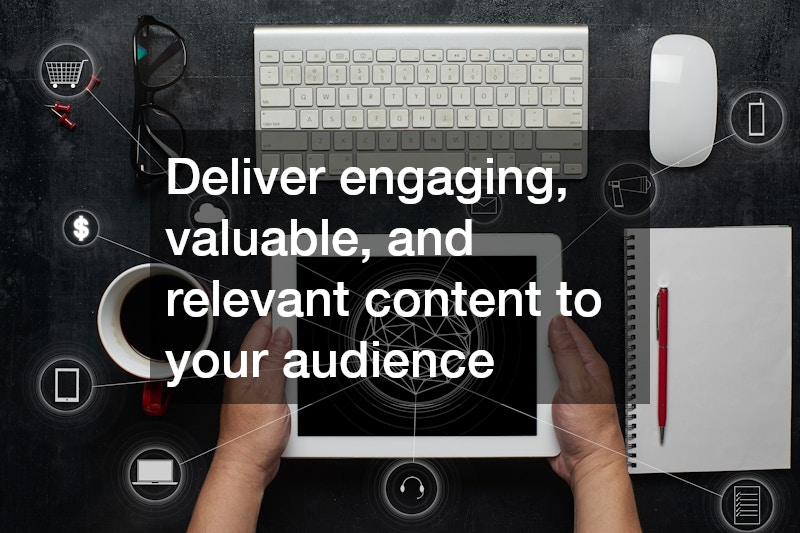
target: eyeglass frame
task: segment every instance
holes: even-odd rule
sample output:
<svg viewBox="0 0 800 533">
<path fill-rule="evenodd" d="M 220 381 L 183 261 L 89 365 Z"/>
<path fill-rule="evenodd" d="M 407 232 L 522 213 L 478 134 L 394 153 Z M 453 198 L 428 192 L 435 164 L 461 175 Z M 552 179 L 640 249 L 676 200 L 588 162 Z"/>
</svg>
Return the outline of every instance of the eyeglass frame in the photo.
<svg viewBox="0 0 800 533">
<path fill-rule="evenodd" d="M 185 131 L 181 122 L 176 116 L 164 108 L 154 103 L 154 97 L 156 93 L 173 85 L 182 79 L 185 74 L 188 58 L 184 39 L 175 29 L 149 15 L 142 15 L 139 20 L 134 32 L 132 41 L 134 73 L 134 101 L 133 130 L 135 130 L 135 138 L 131 142 L 130 157 L 138 180 L 143 183 L 147 183 L 168 173 L 163 167 L 161 172 L 153 173 L 142 170 L 138 165 L 138 151 L 140 147 L 139 128 L 142 122 L 142 114 L 144 109 L 152 109 L 165 115 L 175 121 L 181 131 L 181 152 L 177 156 L 182 156 L 185 150 L 186 140 Z M 142 28 L 148 26 L 160 26 L 175 35 L 183 51 L 183 63 L 180 73 L 172 80 L 162 85 L 150 86 L 144 83 L 140 74 L 138 61 L 137 38 Z M 153 156 L 145 151 L 146 155 L 155 161 L 160 166 Z M 168 59 L 174 56 L 174 53 L 164 59 Z"/>
</svg>

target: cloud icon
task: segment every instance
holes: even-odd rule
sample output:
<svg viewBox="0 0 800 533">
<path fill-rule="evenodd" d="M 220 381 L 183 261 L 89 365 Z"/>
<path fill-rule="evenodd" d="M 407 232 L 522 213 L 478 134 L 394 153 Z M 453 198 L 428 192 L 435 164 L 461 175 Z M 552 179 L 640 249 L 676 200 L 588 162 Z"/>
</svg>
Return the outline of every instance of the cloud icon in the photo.
<svg viewBox="0 0 800 533">
<path fill-rule="evenodd" d="M 194 220 L 199 223 L 206 224 L 215 224 L 220 222 L 225 218 L 225 214 L 223 210 L 214 206 L 210 203 L 202 203 L 198 210 L 193 216 Z"/>
</svg>

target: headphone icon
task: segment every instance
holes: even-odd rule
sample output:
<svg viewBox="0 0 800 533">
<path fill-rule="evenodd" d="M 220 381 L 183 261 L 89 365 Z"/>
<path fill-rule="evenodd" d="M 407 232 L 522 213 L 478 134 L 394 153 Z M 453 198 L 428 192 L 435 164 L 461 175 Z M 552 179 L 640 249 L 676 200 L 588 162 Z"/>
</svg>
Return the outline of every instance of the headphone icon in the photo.
<svg viewBox="0 0 800 533">
<path fill-rule="evenodd" d="M 400 492 L 403 493 L 405 492 L 405 484 L 408 480 L 412 479 L 416 480 L 419 484 L 419 496 L 415 499 L 419 500 L 424 496 L 425 488 L 422 482 L 422 480 L 417 477 L 412 475 L 405 478 L 402 483 L 400 487 Z"/>
</svg>

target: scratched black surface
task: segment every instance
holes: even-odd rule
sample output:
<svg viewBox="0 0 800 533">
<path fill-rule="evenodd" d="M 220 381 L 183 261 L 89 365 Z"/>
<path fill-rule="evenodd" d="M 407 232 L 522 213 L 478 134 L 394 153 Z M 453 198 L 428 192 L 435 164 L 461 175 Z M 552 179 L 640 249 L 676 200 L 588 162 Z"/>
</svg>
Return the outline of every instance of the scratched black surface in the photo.
<svg viewBox="0 0 800 533">
<path fill-rule="evenodd" d="M 800 223 L 798 100 L 800 93 L 800 6 L 794 1 L 569 2 L 473 1 L 247 2 L 80 1 L 3 3 L 0 7 L 0 94 L 2 101 L 0 208 L 0 311 L 2 459 L 0 469 L 0 529 L 7 531 L 178 531 L 184 529 L 208 459 L 193 461 L 188 498 L 172 513 L 147 512 L 128 504 L 117 488 L 119 455 L 140 436 L 169 434 L 191 455 L 209 448 L 215 441 L 220 383 L 189 383 L 193 393 L 208 396 L 208 404 L 177 403 L 162 420 L 149 419 L 139 411 L 139 387 L 105 389 L 101 408 L 87 421 L 63 425 L 40 415 L 26 396 L 31 364 L 48 351 L 71 346 L 91 362 L 108 383 L 131 378 L 111 364 L 100 346 L 94 325 L 97 302 L 106 284 L 119 272 L 146 259 L 105 241 L 83 252 L 66 246 L 57 229 L 66 212 L 81 204 L 100 215 L 103 236 L 138 250 L 149 250 L 150 196 L 164 199 L 164 189 L 141 190 L 134 183 L 128 160 L 128 137 L 96 103 L 85 98 L 74 105 L 79 129 L 71 133 L 57 125 L 32 77 L 39 51 L 55 39 L 77 38 L 94 48 L 103 67 L 97 97 L 127 125 L 131 121 L 133 92 L 129 46 L 132 31 L 140 14 L 150 14 L 178 29 L 187 40 L 190 58 L 186 79 L 156 97 L 191 130 L 247 130 L 254 124 L 252 88 L 252 29 L 255 24 L 337 23 L 584 23 L 590 26 L 590 127 L 597 132 L 644 131 L 647 127 L 649 50 L 659 35 L 687 32 L 707 38 L 717 53 L 721 117 L 734 94 L 750 87 L 766 87 L 780 94 L 789 106 L 789 130 L 781 143 L 764 153 L 745 150 L 731 140 L 717 145 L 709 161 L 696 169 L 662 172 L 663 197 L 649 221 L 652 226 L 692 226 Z M 523 531 L 571 531 L 572 503 L 567 486 L 551 472 L 545 460 L 442 460 L 441 469 L 448 473 L 449 495 L 445 511 L 423 527 L 401 526 L 388 520 L 378 508 L 373 483 L 384 462 L 360 460 L 287 460 L 268 492 L 260 523 L 262 531 Z M 231 206 L 243 227 L 282 225 L 292 216 L 313 227 L 323 215 L 361 231 L 384 232 L 395 226 L 421 224 L 446 228 L 463 223 L 463 207 L 436 199 L 408 209 L 389 198 L 345 201 L 329 190 L 313 199 L 278 196 Z M 564 254 L 564 279 L 577 287 L 594 287 L 603 295 L 604 310 L 597 318 L 580 321 L 611 364 L 619 395 L 622 372 L 621 259 L 619 240 L 625 223 L 608 215 Z M 484 231 L 554 231 L 568 244 L 604 212 L 596 196 L 603 173 L 613 162 L 630 157 L 647 159 L 646 144 L 623 140 L 590 143 L 590 177 L 569 186 L 569 208 L 533 208 L 521 201 L 505 200 L 501 219 Z M 713 518 L 714 496 L 666 476 L 635 476 L 634 485 L 645 531 L 721 531 Z M 796 531 L 800 526 L 796 465 L 792 471 L 765 472 L 784 504 L 777 531 Z M 213 347 L 235 349 L 250 320 L 220 320 Z M 229 283 L 267 288 L 269 273 L 256 267 L 230 271 Z M 686 479 L 719 490 L 724 474 L 692 474 Z M 188 207 L 175 198 L 164 213 L 169 219 L 181 219 Z M 793 456 L 799 448 L 797 395 L 793 399 Z M 720 119 L 716 139 L 729 134 Z M 229 156 L 250 156 L 251 145 Z"/>
</svg>

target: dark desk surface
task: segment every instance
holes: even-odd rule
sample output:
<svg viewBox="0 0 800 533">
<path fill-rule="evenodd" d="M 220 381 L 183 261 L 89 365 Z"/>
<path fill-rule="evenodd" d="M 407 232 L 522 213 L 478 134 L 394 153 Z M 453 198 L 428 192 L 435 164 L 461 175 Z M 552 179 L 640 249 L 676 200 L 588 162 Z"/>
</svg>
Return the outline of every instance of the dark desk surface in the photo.
<svg viewBox="0 0 800 533">
<path fill-rule="evenodd" d="M 58 232 L 64 216 L 78 205 L 93 209 L 101 218 L 104 236 L 133 249 L 148 251 L 151 215 L 179 221 L 189 207 L 174 197 L 164 211 L 164 188 L 143 191 L 135 185 L 128 158 L 129 138 L 94 100 L 78 100 L 72 115 L 81 123 L 74 133 L 57 126 L 33 77 L 36 59 L 49 42 L 75 38 L 93 47 L 103 68 L 97 95 L 125 126 L 131 122 L 133 93 L 129 46 L 138 15 L 150 14 L 178 29 L 186 39 L 190 58 L 186 80 L 157 95 L 158 102 L 179 116 L 188 130 L 252 130 L 252 32 L 254 24 L 374 23 L 586 23 L 590 29 L 590 127 L 597 139 L 590 140 L 590 172 L 586 180 L 568 185 L 571 208 L 533 208 L 523 200 L 505 198 L 501 218 L 484 231 L 554 231 L 569 243 L 605 211 L 597 196 L 603 174 L 618 161 L 632 158 L 648 161 L 647 141 L 649 52 L 656 38 L 668 33 L 688 33 L 705 37 L 717 51 L 721 118 L 735 95 L 749 88 L 767 88 L 782 96 L 788 108 L 788 130 L 781 141 L 766 151 L 747 150 L 731 139 L 716 146 L 709 161 L 698 168 L 663 172 L 661 201 L 649 217 L 635 225 L 684 226 L 775 224 L 800 225 L 800 142 L 797 98 L 800 93 L 800 19 L 795 1 L 614 2 L 494 1 L 309 2 L 305 0 L 261 2 L 106 2 L 81 0 L 3 5 L 0 38 L 0 91 L 3 103 L 0 255 L 0 308 L 3 312 L 0 423 L 4 436 L 0 480 L 0 529 L 7 531 L 178 531 L 185 527 L 210 457 L 193 461 L 186 475 L 190 481 L 182 501 L 168 511 L 148 510 L 131 503 L 119 485 L 122 456 L 144 438 L 174 442 L 189 456 L 210 448 L 216 439 L 220 383 L 196 380 L 177 394 L 207 396 L 208 404 L 177 402 L 161 420 L 145 417 L 139 408 L 140 386 L 99 388 L 99 407 L 89 416 L 65 423 L 43 414 L 30 393 L 35 366 L 50 354 L 71 351 L 91 362 L 101 383 L 123 382 L 132 379 L 107 359 L 95 329 L 97 303 L 107 283 L 119 272 L 147 259 L 104 241 L 85 251 L 68 247 Z M 482 531 L 571 531 L 572 501 L 567 486 L 551 472 L 545 460 L 439 460 L 449 479 L 449 504 L 435 520 L 419 526 L 393 524 L 381 513 L 371 486 L 386 460 L 285 460 L 261 516 L 264 531 L 375 531 L 379 530 Z M 386 232 L 394 226 L 417 223 L 445 228 L 463 223 L 464 209 L 453 201 L 431 200 L 407 209 L 390 197 L 343 202 L 332 188 L 315 197 L 235 200 L 230 207 L 243 227 L 285 226 L 292 216 L 314 228 L 324 216 L 362 232 Z M 610 364 L 621 398 L 622 356 L 621 235 L 628 222 L 607 215 L 564 256 L 564 279 L 574 286 L 593 287 L 602 293 L 604 308 L 599 317 L 580 321 Z M 722 531 L 713 515 L 717 498 L 688 484 L 662 475 L 633 477 L 640 513 L 645 531 Z M 781 505 L 777 532 L 800 529 L 797 471 L 761 472 L 775 490 Z M 268 268 L 232 269 L 214 264 L 228 285 L 268 288 Z M 251 319 L 221 319 L 213 347 L 235 349 Z M 723 473 L 685 475 L 693 483 L 719 489 L 728 477 Z M 793 456 L 799 448 L 797 395 L 793 401 Z M 729 133 L 720 118 L 717 140 Z M 251 145 L 236 152 L 238 156 L 254 153 Z"/>
</svg>

